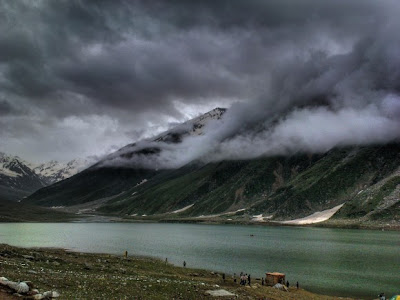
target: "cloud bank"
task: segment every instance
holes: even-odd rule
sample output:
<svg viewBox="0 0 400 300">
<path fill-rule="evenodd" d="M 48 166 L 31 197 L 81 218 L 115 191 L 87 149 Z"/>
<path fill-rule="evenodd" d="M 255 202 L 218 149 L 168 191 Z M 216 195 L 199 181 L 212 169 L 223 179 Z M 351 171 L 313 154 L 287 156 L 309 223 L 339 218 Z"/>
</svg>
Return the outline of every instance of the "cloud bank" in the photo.
<svg viewBox="0 0 400 300">
<path fill-rule="evenodd" d="M 397 1 L 321 1 L 317 0 L 223 1 L 50 1 L 0 1 L 0 150 L 36 160 L 67 159 L 89 155 L 99 155 L 168 128 L 170 123 L 180 122 L 217 106 L 230 107 L 222 121 L 209 125 L 203 137 L 186 139 L 181 145 L 157 145 L 166 149 L 158 155 L 156 166 L 179 166 L 192 159 L 210 160 L 251 158 L 266 155 L 294 153 L 298 151 L 322 152 L 340 145 L 382 143 L 398 139 L 400 71 L 400 43 L 398 34 L 400 6 Z"/>
</svg>

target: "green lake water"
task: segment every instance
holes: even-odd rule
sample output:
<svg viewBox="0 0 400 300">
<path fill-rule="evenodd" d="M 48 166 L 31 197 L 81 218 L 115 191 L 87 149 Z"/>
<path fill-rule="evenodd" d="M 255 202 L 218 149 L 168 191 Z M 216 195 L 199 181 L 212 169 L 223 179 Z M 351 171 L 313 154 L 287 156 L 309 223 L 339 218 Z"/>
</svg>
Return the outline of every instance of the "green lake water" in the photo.
<svg viewBox="0 0 400 300">
<path fill-rule="evenodd" d="M 128 250 L 129 254 L 157 257 L 180 266 L 185 259 L 188 267 L 193 267 L 223 272 L 230 274 L 243 272 L 251 274 L 252 278 L 264 277 L 266 272 L 284 272 L 291 285 L 299 281 L 301 287 L 316 293 L 374 299 L 381 291 L 390 296 L 400 292 L 400 232 L 317 228 L 220 225 L 172 224 L 92 223 L 2 223 L 0 227 L 0 242 L 23 247 L 61 247 L 77 251 L 110 253 L 123 255 L 123 251 Z"/>
</svg>

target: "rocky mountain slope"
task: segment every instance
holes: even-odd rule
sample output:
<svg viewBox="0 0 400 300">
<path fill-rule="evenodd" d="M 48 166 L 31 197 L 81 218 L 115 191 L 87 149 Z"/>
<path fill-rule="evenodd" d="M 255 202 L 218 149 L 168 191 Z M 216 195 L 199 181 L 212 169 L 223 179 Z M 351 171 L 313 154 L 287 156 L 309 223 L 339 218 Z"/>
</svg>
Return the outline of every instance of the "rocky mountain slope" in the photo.
<svg viewBox="0 0 400 300">
<path fill-rule="evenodd" d="M 25 201 L 45 206 L 63 205 L 67 206 L 103 200 L 97 211 L 122 215 L 143 216 L 158 215 L 178 217 L 194 217 L 228 215 L 234 214 L 250 217 L 256 214 L 269 220 L 288 220 L 301 217 L 342 204 L 345 204 L 333 218 L 343 219 L 400 221 L 399 205 L 400 187 L 400 144 L 395 143 L 390 145 L 338 148 L 323 154 L 300 154 L 289 156 L 278 156 L 247 160 L 226 161 L 206 163 L 198 161 L 193 161 L 181 167 L 166 169 L 153 169 L 141 167 L 105 164 L 101 162 L 68 179 L 37 191 Z M 163 150 L 162 143 L 180 143 L 193 134 L 199 134 L 196 119 L 186 123 L 177 130 L 173 130 L 160 135 L 153 140 L 150 147 L 137 148 L 135 144 L 128 145 L 110 156 L 112 158 L 147 159 L 151 157 L 158 157 Z M 202 123 L 201 129 L 209 120 L 222 117 L 223 112 L 199 119 Z"/>
<path fill-rule="evenodd" d="M 73 160 L 67 163 L 61 163 L 56 161 L 52 161 L 38 165 L 26 161 L 17 156 L 8 155 L 0 152 L 0 198 L 7 200 L 17 201 L 43 187 L 65 179 L 79 172 L 90 164 L 88 160 L 79 159 Z"/>
<path fill-rule="evenodd" d="M 121 165 L 116 166 L 114 160 L 129 159 L 133 157 L 139 157 L 143 158 L 155 154 L 157 155 L 161 150 L 157 145 L 180 143 L 185 137 L 202 135 L 203 128 L 208 121 L 220 119 L 225 111 L 223 108 L 217 108 L 209 112 L 196 118 L 184 123 L 149 140 L 152 146 L 139 147 L 134 143 L 127 145 L 91 167 L 62 182 L 57 183 L 47 188 L 41 190 L 31 196 L 27 201 L 34 204 L 50 206 L 60 206 L 80 204 L 105 198 L 117 195 L 126 191 L 133 187 L 139 186 L 140 184 L 158 174 L 168 173 L 168 170 L 158 170 Z M 113 161 L 110 166 L 109 161 Z"/>
<path fill-rule="evenodd" d="M 49 185 L 59 181 L 63 180 L 72 176 L 90 165 L 90 161 L 87 159 L 75 159 L 65 163 L 59 162 L 54 160 L 44 163 L 37 165 L 32 165 L 34 171 L 37 175 L 41 176 L 44 181 Z"/>
<path fill-rule="evenodd" d="M 46 185 L 45 181 L 30 168 L 26 164 L 21 158 L 8 155 L 0 152 L 0 198 L 7 200 L 14 200 L 12 201 L 20 200 L 24 197 L 41 188 Z"/>
</svg>

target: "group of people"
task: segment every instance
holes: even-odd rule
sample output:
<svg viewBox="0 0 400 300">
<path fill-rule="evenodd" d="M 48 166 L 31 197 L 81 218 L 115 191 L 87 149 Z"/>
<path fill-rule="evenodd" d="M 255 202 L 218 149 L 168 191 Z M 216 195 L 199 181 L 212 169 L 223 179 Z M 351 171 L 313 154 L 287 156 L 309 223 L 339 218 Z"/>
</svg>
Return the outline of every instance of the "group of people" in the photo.
<svg viewBox="0 0 400 300">
<path fill-rule="evenodd" d="M 241 272 L 239 277 L 240 279 L 240 285 L 246 286 L 246 284 L 251 285 L 251 278 L 250 274 L 246 274 L 242 272 Z M 284 281 L 280 281 L 281 284 L 286 285 L 286 286 L 288 289 L 290 285 L 289 281 L 286 281 L 286 284 Z M 265 279 L 263 278 L 261 278 L 261 285 L 263 285 L 263 287 L 266 283 Z M 235 272 L 233 276 L 233 280 L 236 284 L 237 280 L 236 277 L 236 273 Z M 299 289 L 299 283 L 297 280 L 296 284 L 296 288 Z M 225 283 L 225 274 L 223 274 L 223 279 Z"/>
<path fill-rule="evenodd" d="M 240 274 L 240 285 L 246 286 L 247 283 L 250 287 L 251 285 L 251 275 L 246 273 L 246 274 L 242 272 Z M 236 277 L 236 273 L 234 273 L 233 279 L 235 283 L 237 282 Z M 261 280 L 261 284 L 264 285 L 266 283 L 263 277 Z M 286 287 L 289 288 L 290 284 L 289 281 L 286 281 Z M 225 283 L 225 274 L 222 274 L 222 278 Z M 299 288 L 299 282 L 296 282 L 296 286 L 298 290 Z M 183 267 L 186 267 L 186 261 L 183 261 Z M 166 257 L 165 261 L 166 265 L 168 263 L 168 259 Z M 382 298 L 379 299 L 385 299 L 380 296 L 382 295 L 384 298 L 384 294 L 383 293 L 380 295 L 378 295 Z M 285 285 L 285 281 L 281 281 L 280 283 Z"/>
<path fill-rule="evenodd" d="M 242 271 L 240 274 L 240 285 L 246 286 L 244 285 L 248 284 L 250 287 L 251 283 L 251 278 L 250 274 L 244 274 Z"/>
<path fill-rule="evenodd" d="M 287 286 L 285 287 L 289 288 L 290 284 L 288 280 L 286 281 L 286 285 L 285 282 L 283 279 L 282 281 L 278 282 L 280 283 L 284 285 L 285 285 Z M 299 283 L 297 280 L 296 284 L 296 288 L 299 289 Z"/>
</svg>

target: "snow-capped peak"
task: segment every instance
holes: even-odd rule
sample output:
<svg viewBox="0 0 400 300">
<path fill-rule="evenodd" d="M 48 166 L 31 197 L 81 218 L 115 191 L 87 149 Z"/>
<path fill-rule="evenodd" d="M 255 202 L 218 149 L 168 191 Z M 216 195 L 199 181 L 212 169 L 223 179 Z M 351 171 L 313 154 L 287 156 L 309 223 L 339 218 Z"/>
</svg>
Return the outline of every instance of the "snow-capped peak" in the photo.
<svg viewBox="0 0 400 300">
<path fill-rule="evenodd" d="M 212 120 L 216 120 L 221 119 L 222 115 L 226 112 L 226 108 L 216 108 L 204 114 L 180 124 L 173 128 L 156 136 L 153 140 L 159 142 L 179 142 L 183 136 L 187 135 L 196 136 L 203 135 L 203 130 L 207 123 Z"/>
<path fill-rule="evenodd" d="M 93 162 L 87 159 L 75 159 L 65 163 L 54 160 L 38 164 L 26 161 L 17 156 L 10 155 L 0 152 L 0 175 L 13 178 L 25 176 L 25 175 L 30 176 L 34 174 L 38 176 L 47 184 L 51 184 L 61 180 L 65 179 L 74 175 L 87 167 Z"/>
<path fill-rule="evenodd" d="M 87 159 L 75 159 L 65 163 L 59 162 L 54 160 L 41 164 L 37 166 L 33 169 L 35 173 L 41 176 L 46 179 L 49 183 L 53 183 L 58 181 L 63 180 L 74 175 L 89 166 L 92 163 Z"/>
<path fill-rule="evenodd" d="M 26 174 L 26 170 L 23 170 L 27 167 L 20 161 L 22 161 L 19 157 L 6 154 L 2 152 L 0 152 L 0 174 L 10 177 L 15 177 L 22 176 Z"/>
</svg>

